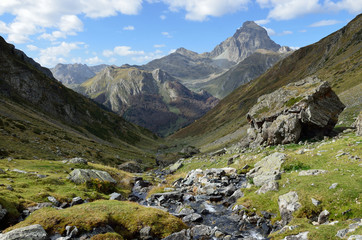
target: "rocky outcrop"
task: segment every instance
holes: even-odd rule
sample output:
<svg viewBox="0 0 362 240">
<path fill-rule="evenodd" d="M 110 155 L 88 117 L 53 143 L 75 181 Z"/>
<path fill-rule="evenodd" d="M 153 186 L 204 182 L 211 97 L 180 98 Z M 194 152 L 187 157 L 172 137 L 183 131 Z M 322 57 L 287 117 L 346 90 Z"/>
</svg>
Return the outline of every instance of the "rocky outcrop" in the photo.
<svg viewBox="0 0 362 240">
<path fill-rule="evenodd" d="M 282 224 L 285 225 L 289 223 L 292 219 L 292 214 L 301 207 L 301 204 L 298 202 L 299 198 L 297 193 L 293 191 L 283 195 L 279 196 L 278 201 L 279 208 L 280 214 L 282 218 Z"/>
<path fill-rule="evenodd" d="M 183 85 L 176 79 L 160 69 L 157 69 L 151 72 L 138 69 L 134 67 L 108 67 L 92 78 L 80 85 L 77 91 L 91 98 L 134 123 L 150 130 L 164 136 L 175 131 L 199 118 L 218 103 L 218 100 L 206 92 L 197 93 L 190 90 Z"/>
<path fill-rule="evenodd" d="M 142 172 L 142 168 L 141 168 L 140 164 L 134 161 L 130 161 L 126 162 L 117 166 L 117 168 L 124 171 L 133 173 L 137 173 Z"/>
<path fill-rule="evenodd" d="M 118 183 L 117 182 L 117 181 L 111 177 L 109 173 L 104 171 L 97 170 L 91 169 L 75 169 L 69 174 L 68 179 L 72 181 L 77 184 L 80 184 L 92 181 L 92 180 L 96 180 L 96 179 L 102 182 Z"/>
<path fill-rule="evenodd" d="M 254 147 L 265 144 L 270 145 L 293 143 L 298 142 L 301 137 L 308 138 L 323 136 L 329 133 L 338 121 L 338 116 L 345 107 L 338 97 L 333 91 L 328 83 L 320 80 L 316 77 L 308 77 L 298 82 L 289 84 L 272 93 L 260 97 L 255 105 L 250 110 L 247 116 L 250 126 L 248 130 L 248 136 L 245 141 L 250 147 Z"/>
<path fill-rule="evenodd" d="M 48 239 L 48 236 L 44 229 L 41 225 L 37 224 L 36 225 L 32 225 L 25 227 L 15 229 L 4 234 L 0 234 L 0 240 L 18 240 L 22 239 L 31 240 L 43 240 Z"/>
</svg>

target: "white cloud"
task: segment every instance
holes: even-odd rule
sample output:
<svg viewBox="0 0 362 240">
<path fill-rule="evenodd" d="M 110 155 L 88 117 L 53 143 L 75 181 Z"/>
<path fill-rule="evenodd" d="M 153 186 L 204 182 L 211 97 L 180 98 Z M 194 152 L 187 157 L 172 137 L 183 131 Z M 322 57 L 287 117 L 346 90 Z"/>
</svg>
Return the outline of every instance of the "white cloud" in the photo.
<svg viewBox="0 0 362 240">
<path fill-rule="evenodd" d="M 154 48 L 162 48 L 167 46 L 163 44 L 162 44 L 156 44 L 155 43 Z"/>
<path fill-rule="evenodd" d="M 316 22 L 310 25 L 310 27 L 318 27 L 327 26 L 334 25 L 340 23 L 340 21 L 334 20 L 323 20 Z"/>
<path fill-rule="evenodd" d="M 164 15 L 162 15 L 160 16 L 161 20 L 165 20 L 167 17 Z"/>
<path fill-rule="evenodd" d="M 282 32 L 278 35 L 280 36 L 289 35 L 293 33 L 292 31 L 286 30 Z"/>
<path fill-rule="evenodd" d="M 118 46 L 111 50 L 105 50 L 103 51 L 103 55 L 106 57 L 110 57 L 115 55 L 124 56 L 141 55 L 145 54 L 144 53 L 144 51 L 137 51 L 131 50 L 131 47 L 127 46 Z"/>
<path fill-rule="evenodd" d="M 164 3 L 169 5 L 169 9 L 172 11 L 186 10 L 186 14 L 185 18 L 189 20 L 198 21 L 202 21 L 206 20 L 210 16 L 217 17 L 221 16 L 225 14 L 232 13 L 241 10 L 247 9 L 247 5 L 250 0 L 221 0 L 223 1 L 217 0 L 162 0 Z"/>
<path fill-rule="evenodd" d="M 171 54 L 175 52 L 176 52 L 177 49 L 171 49 L 169 52 L 169 54 Z"/>
<path fill-rule="evenodd" d="M 349 12 L 355 14 L 361 13 L 362 11 L 362 1 L 360 0 L 343 0 L 335 2 L 330 0 L 325 0 L 325 7 L 329 9 L 327 10 L 334 11 L 346 10 Z"/>
<path fill-rule="evenodd" d="M 135 27 L 130 25 L 128 26 L 126 26 L 122 29 L 125 30 L 131 31 L 135 30 Z"/>
<path fill-rule="evenodd" d="M 53 0 L 49 1 L 43 0 L 36 1 L 32 0 L 0 0 L 0 15 L 7 13 L 14 16 L 12 22 L 5 23 L 0 21 L 0 33 L 8 34 L 8 41 L 16 43 L 24 43 L 30 41 L 30 36 L 45 32 L 41 38 L 52 40 L 59 38 L 64 38 L 68 35 L 73 35 L 83 30 L 83 24 L 78 15 L 84 15 L 91 18 L 95 18 L 113 16 L 119 13 L 126 14 L 138 14 L 142 7 L 142 0 L 76 0 Z M 46 32 L 47 29 L 52 29 L 54 32 Z"/>
<path fill-rule="evenodd" d="M 155 59 L 161 58 L 165 55 L 161 53 L 163 52 L 159 50 L 156 50 L 156 51 L 148 53 L 143 54 L 145 55 L 140 56 L 132 57 L 132 60 L 140 64 L 146 63 Z"/>
<path fill-rule="evenodd" d="M 81 45 L 85 44 L 80 42 L 69 43 L 65 42 L 61 42 L 58 46 L 55 46 L 40 50 L 40 54 L 38 58 L 34 59 L 38 62 L 44 66 L 45 66 L 49 67 L 54 66 L 58 63 L 66 62 L 65 58 L 69 56 L 69 54 L 72 50 L 79 49 Z"/>
<path fill-rule="evenodd" d="M 84 61 L 89 65 L 94 65 L 99 64 L 105 62 L 97 56 L 91 58 L 89 58 Z"/>
<path fill-rule="evenodd" d="M 40 49 L 36 46 L 34 45 L 27 45 L 27 49 L 30 51 L 36 51 Z"/>
<path fill-rule="evenodd" d="M 281 36 L 288 35 L 294 33 L 291 31 L 285 30 L 279 33 L 275 32 L 276 31 L 270 28 L 264 27 L 263 27 L 267 32 L 269 36 Z"/>
<path fill-rule="evenodd" d="M 277 34 L 276 33 L 273 29 L 265 27 L 264 28 L 267 32 L 269 36 L 273 36 Z"/>
<path fill-rule="evenodd" d="M 172 38 L 172 35 L 168 32 L 161 32 L 162 35 L 168 38 Z"/>
<path fill-rule="evenodd" d="M 259 25 L 263 25 L 268 23 L 271 21 L 268 19 L 264 19 L 260 20 L 256 20 L 255 23 Z"/>
</svg>

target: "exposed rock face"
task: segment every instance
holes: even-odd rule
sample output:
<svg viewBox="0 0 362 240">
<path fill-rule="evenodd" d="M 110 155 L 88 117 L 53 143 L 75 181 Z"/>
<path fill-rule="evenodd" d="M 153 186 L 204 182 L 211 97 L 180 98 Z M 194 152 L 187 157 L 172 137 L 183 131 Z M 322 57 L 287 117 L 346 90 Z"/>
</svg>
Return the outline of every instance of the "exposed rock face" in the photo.
<svg viewBox="0 0 362 240">
<path fill-rule="evenodd" d="M 289 84 L 270 94 L 264 95 L 259 98 L 257 104 L 252 107 L 247 115 L 247 118 L 251 126 L 248 130 L 248 140 L 250 147 L 258 146 L 263 144 L 272 145 L 292 143 L 296 143 L 301 137 L 309 137 L 322 136 L 328 134 L 333 128 L 337 122 L 339 115 L 345 107 L 336 94 L 332 90 L 328 83 L 322 81 L 316 77 L 308 77 L 298 82 Z"/>
<path fill-rule="evenodd" d="M 118 169 L 129 172 L 133 173 L 137 173 L 142 172 L 142 170 L 140 166 L 140 164 L 139 164 L 134 161 L 129 161 L 117 166 Z"/>
<path fill-rule="evenodd" d="M 356 122 L 356 133 L 358 136 L 362 136 L 362 111 L 361 111 L 358 116 Z"/>
<path fill-rule="evenodd" d="M 282 219 L 283 226 L 289 223 L 293 217 L 292 214 L 301 207 L 301 204 L 298 202 L 299 198 L 297 193 L 293 191 L 283 195 L 279 196 L 278 201 L 279 209 Z"/>
<path fill-rule="evenodd" d="M 70 86 L 68 85 L 75 84 L 80 84 L 89 79 L 93 77 L 99 72 L 108 66 L 104 64 L 91 67 L 90 67 L 85 64 L 62 64 L 58 63 L 55 67 L 50 69 L 56 79 L 60 81 L 64 84 Z"/>
<path fill-rule="evenodd" d="M 75 169 L 69 174 L 68 179 L 76 183 L 76 184 L 80 184 L 84 183 L 97 179 L 104 182 L 106 181 L 112 183 L 116 183 L 116 180 L 111 177 L 110 174 L 104 171 L 97 170 L 91 169 Z"/>
<path fill-rule="evenodd" d="M 18 228 L 4 234 L 0 234 L 0 240 L 18 240 L 22 239 L 31 240 L 44 240 L 48 238 L 47 234 L 42 226 L 38 224 L 34 225 L 31 225 L 26 227 Z"/>
<path fill-rule="evenodd" d="M 218 103 L 218 99 L 214 98 L 206 92 L 196 93 L 189 90 L 174 78 L 162 70 L 157 69 L 151 72 L 145 71 L 132 67 L 122 67 L 118 68 L 112 67 L 108 67 L 91 79 L 83 83 L 78 90 L 80 92 L 86 95 L 117 113 L 123 116 L 130 121 L 146 128 L 161 135 L 166 135 L 190 123 L 199 118 Z"/>
</svg>

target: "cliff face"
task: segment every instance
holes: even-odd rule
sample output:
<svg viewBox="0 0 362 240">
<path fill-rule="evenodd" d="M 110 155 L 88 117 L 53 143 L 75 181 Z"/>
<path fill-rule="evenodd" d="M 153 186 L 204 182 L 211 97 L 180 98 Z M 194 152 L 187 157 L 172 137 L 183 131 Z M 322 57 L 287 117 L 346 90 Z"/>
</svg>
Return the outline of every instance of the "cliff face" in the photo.
<svg viewBox="0 0 362 240">
<path fill-rule="evenodd" d="M 165 135 L 186 125 L 199 118 L 217 104 L 218 100 L 205 92 L 197 93 L 191 91 L 184 86 L 174 78 L 162 70 L 157 69 L 151 72 L 140 70 L 136 68 L 120 67 L 121 68 L 108 67 L 91 79 L 83 83 L 77 90 L 109 108 L 113 111 L 123 116 L 130 121 L 147 128 L 161 135 Z"/>
</svg>

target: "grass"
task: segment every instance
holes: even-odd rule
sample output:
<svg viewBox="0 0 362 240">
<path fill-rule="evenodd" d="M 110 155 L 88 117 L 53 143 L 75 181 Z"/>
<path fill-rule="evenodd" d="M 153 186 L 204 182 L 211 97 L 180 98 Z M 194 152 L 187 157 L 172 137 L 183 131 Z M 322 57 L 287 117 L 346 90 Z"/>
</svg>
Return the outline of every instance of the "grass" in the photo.
<svg viewBox="0 0 362 240">
<path fill-rule="evenodd" d="M 64 233 L 66 225 L 76 226 L 82 232 L 92 231 L 93 228 L 102 226 L 109 225 L 119 234 L 126 239 L 133 239 L 138 236 L 140 230 L 146 226 L 151 226 L 151 235 L 158 238 L 162 238 L 187 227 L 180 219 L 173 216 L 168 213 L 158 209 L 142 206 L 136 203 L 123 201 L 100 200 L 76 206 L 62 210 L 57 210 L 53 208 L 43 208 L 31 214 L 28 218 L 14 226 L 7 229 L 5 231 L 34 224 L 40 224 L 49 233 Z"/>
<path fill-rule="evenodd" d="M 11 161 L 5 160 L 0 160 L 0 168 L 6 170 L 20 169 L 28 172 L 28 174 L 18 173 L 12 171 L 8 171 L 4 174 L 0 174 L 0 185 L 0 204 L 9 211 L 7 219 L 9 224 L 17 219 L 22 210 L 39 202 L 47 202 L 47 196 L 54 196 L 58 201 L 65 202 L 71 202 L 72 198 L 79 196 L 85 199 L 93 200 L 100 199 L 107 199 L 109 198 L 106 186 L 101 184 L 98 188 L 83 184 L 77 186 L 66 178 L 71 171 L 71 168 L 92 168 L 109 172 L 112 177 L 118 181 L 117 186 L 112 186 L 112 190 L 116 191 L 126 196 L 131 192 L 131 184 L 133 176 L 130 174 L 117 169 L 97 164 L 88 163 L 89 165 L 84 166 L 73 164 L 65 164 L 59 161 L 39 160 L 25 160 L 15 159 Z M 35 173 L 49 176 L 45 178 L 38 178 Z M 15 191 L 9 191 L 5 186 L 11 185 Z"/>
</svg>

